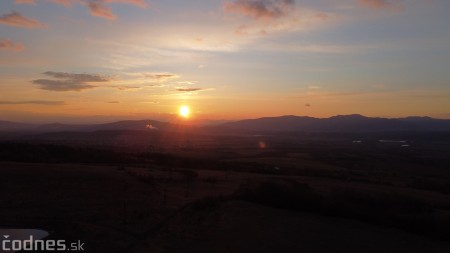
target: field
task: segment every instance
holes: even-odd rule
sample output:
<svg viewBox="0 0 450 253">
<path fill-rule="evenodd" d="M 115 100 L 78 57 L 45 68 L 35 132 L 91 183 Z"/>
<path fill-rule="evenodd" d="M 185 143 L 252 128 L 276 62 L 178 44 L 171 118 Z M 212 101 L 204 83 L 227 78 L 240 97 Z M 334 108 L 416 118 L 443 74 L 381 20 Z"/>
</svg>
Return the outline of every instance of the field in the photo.
<svg viewBox="0 0 450 253">
<path fill-rule="evenodd" d="M 0 225 L 4 228 L 39 228 L 50 232 L 50 238 L 85 242 L 87 252 L 357 252 L 448 252 L 450 248 L 450 161 L 447 155 L 450 150 L 450 142 L 447 134 L 416 134 L 407 136 L 394 133 L 360 134 L 299 134 L 231 135 L 194 133 L 162 133 L 105 131 L 96 133 L 64 133 L 4 138 L 0 145 Z"/>
</svg>

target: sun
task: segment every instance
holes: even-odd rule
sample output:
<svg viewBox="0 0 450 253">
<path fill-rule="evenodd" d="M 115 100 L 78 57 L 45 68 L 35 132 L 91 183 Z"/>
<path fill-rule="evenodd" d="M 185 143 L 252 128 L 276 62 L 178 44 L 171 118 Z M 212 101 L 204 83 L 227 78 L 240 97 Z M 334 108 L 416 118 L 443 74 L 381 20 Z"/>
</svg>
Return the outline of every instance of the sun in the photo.
<svg viewBox="0 0 450 253">
<path fill-rule="evenodd" d="M 190 110 L 188 106 L 181 106 L 179 109 L 179 115 L 184 118 L 188 118 L 190 115 Z"/>
</svg>

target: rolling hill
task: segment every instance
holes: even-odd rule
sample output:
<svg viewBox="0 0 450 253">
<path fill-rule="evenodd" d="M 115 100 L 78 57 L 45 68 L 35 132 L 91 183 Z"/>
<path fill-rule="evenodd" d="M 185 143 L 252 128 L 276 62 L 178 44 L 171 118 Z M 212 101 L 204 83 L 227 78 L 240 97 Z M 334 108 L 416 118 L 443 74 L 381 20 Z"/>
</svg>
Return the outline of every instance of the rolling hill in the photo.
<svg viewBox="0 0 450 253">
<path fill-rule="evenodd" d="M 450 120 L 439 119 L 435 119 L 427 117 L 417 117 L 395 118 L 391 119 L 385 118 L 373 118 L 355 114 L 353 115 L 340 115 L 327 118 L 317 118 L 302 116 L 295 116 L 291 115 L 276 117 L 267 117 L 255 119 L 248 119 L 220 124 L 213 126 L 195 126 L 201 131 L 208 133 L 247 132 L 352 132 L 373 132 L 396 131 L 450 131 Z M 39 125 L 32 124 L 18 123 L 7 121 L 0 121 L 0 132 L 35 132 L 40 133 L 63 132 L 83 132 L 106 131 L 135 130 L 166 130 L 177 131 L 183 124 L 173 122 L 173 123 L 150 120 L 127 120 L 102 124 L 85 124 L 81 125 L 56 123 Z M 196 128 L 192 124 L 189 128 Z M 186 129 L 186 125 L 182 128 Z"/>
<path fill-rule="evenodd" d="M 231 130 L 265 132 L 299 132 L 366 132 L 393 131 L 450 131 L 450 120 L 433 119 L 426 117 L 413 117 L 389 119 L 385 118 L 371 118 L 356 114 L 354 115 L 340 115 L 327 118 L 318 118 L 295 116 L 268 117 L 256 119 L 250 119 L 227 123 L 221 126 Z"/>
</svg>

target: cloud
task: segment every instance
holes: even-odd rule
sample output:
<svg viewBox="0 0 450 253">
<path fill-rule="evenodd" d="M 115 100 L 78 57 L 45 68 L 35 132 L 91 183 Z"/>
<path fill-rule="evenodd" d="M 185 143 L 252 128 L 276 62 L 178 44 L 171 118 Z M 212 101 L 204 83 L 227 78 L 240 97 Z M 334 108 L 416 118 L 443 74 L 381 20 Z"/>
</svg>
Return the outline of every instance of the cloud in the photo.
<svg viewBox="0 0 450 253">
<path fill-rule="evenodd" d="M 33 80 L 32 83 L 39 85 L 40 89 L 60 92 L 67 91 L 80 91 L 97 87 L 88 83 L 95 82 L 106 82 L 111 81 L 106 78 L 99 75 L 85 74 L 75 74 L 63 72 L 58 72 L 48 71 L 43 73 L 43 74 L 54 78 L 58 80 L 46 79 L 41 79 Z"/>
<path fill-rule="evenodd" d="M 28 104 L 41 105 L 54 106 L 58 106 L 65 105 L 67 104 L 63 101 L 47 101 L 34 100 L 30 101 L 0 101 L 0 105 L 23 105 Z"/>
<path fill-rule="evenodd" d="M 35 1 L 33 0 L 15 0 L 15 4 L 25 4 L 32 5 L 36 5 Z"/>
<path fill-rule="evenodd" d="M 116 20 L 117 16 L 113 13 L 111 7 L 107 4 L 114 3 L 120 3 L 129 4 L 137 6 L 141 8 L 146 8 L 150 5 L 144 0 L 52 0 L 52 2 L 58 4 L 63 5 L 67 7 L 72 6 L 72 4 L 77 4 L 85 5 L 89 10 L 91 15 L 94 16 L 110 20 Z"/>
<path fill-rule="evenodd" d="M 0 24 L 4 24 L 6 25 L 20 27 L 33 29 L 34 28 L 42 28 L 46 27 L 46 25 L 37 20 L 28 18 L 23 16 L 18 12 L 16 11 L 12 11 L 11 13 L 0 16 Z"/>
<path fill-rule="evenodd" d="M 155 80 L 159 82 L 163 82 L 169 79 L 172 79 L 179 78 L 179 76 L 175 74 L 167 73 L 153 73 L 149 74 L 145 74 L 143 75 L 147 78 L 150 78 Z"/>
<path fill-rule="evenodd" d="M 397 9 L 395 10 L 401 9 L 401 6 L 400 1 L 402 0 L 358 0 L 358 2 L 362 5 L 372 8 L 377 9 Z"/>
<path fill-rule="evenodd" d="M 194 81 L 181 81 L 177 82 L 177 83 L 184 86 L 187 85 L 194 85 L 198 82 Z"/>
<path fill-rule="evenodd" d="M 149 5 L 145 0 L 105 0 L 102 2 L 109 3 L 122 3 L 135 5 L 142 8 L 146 8 L 150 6 Z"/>
<path fill-rule="evenodd" d="M 203 88 L 177 88 L 176 91 L 185 92 L 194 92 L 204 90 Z"/>
<path fill-rule="evenodd" d="M 81 83 L 77 83 L 76 81 L 56 80 L 40 79 L 33 80 L 34 85 L 35 84 L 40 85 L 40 89 L 54 91 L 60 91 L 58 92 L 67 91 L 81 91 L 87 89 L 95 88 L 95 86 L 87 84 Z"/>
<path fill-rule="evenodd" d="M 237 0 L 233 1 L 228 1 L 223 4 L 223 11 L 227 14 L 234 14 L 240 22 L 235 31 L 235 35 L 242 36 L 264 37 L 273 33 L 278 32 L 305 30 L 309 30 L 315 28 L 326 21 L 331 21 L 336 16 L 333 14 L 297 6 L 294 0 Z"/>
<path fill-rule="evenodd" d="M 143 87 L 135 86 L 112 86 L 110 87 L 115 88 L 122 91 L 128 91 L 141 89 Z"/>
<path fill-rule="evenodd" d="M 118 3 L 131 4 L 142 8 L 146 8 L 150 6 L 149 5 L 145 0 L 50 0 L 54 3 L 66 6 L 70 6 L 77 3 L 81 4 L 94 2 L 106 4 L 113 3 Z M 22 0 L 23 1 L 28 1 L 26 0 Z M 20 0 L 16 0 L 16 1 L 20 1 Z"/>
<path fill-rule="evenodd" d="M 79 82 L 106 82 L 110 80 L 100 75 L 86 74 L 77 74 L 62 72 L 58 72 L 48 71 L 43 73 L 43 74 L 59 79 L 66 79 L 75 80 Z"/>
<path fill-rule="evenodd" d="M 112 12 L 111 8 L 104 3 L 104 1 L 90 1 L 92 2 L 88 2 L 87 5 L 90 11 L 91 15 L 111 20 L 115 20 L 117 18 Z"/>
<path fill-rule="evenodd" d="M 264 18 L 272 19 L 275 18 L 279 18 L 287 15 L 287 14 L 292 8 L 295 3 L 295 0 L 237 0 L 233 2 L 225 2 L 223 8 L 228 13 L 233 13 L 242 15 L 257 19 Z"/>
<path fill-rule="evenodd" d="M 23 51 L 26 48 L 20 43 L 15 43 L 8 39 L 3 39 L 5 40 L 0 40 L 0 50 L 12 51 L 17 52 Z"/>
</svg>

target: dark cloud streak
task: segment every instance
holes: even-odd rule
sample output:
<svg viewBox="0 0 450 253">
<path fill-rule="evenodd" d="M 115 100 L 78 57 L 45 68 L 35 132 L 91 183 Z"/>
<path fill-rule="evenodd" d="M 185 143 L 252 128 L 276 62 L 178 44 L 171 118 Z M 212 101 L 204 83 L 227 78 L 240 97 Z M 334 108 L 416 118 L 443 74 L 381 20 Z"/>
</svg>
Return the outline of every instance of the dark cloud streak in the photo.
<svg viewBox="0 0 450 253">
<path fill-rule="evenodd" d="M 115 20 L 117 18 L 112 12 L 111 8 L 108 6 L 102 1 L 91 1 L 87 3 L 87 7 L 89 8 L 91 15 L 111 20 Z"/>
<path fill-rule="evenodd" d="M 48 71 L 43 73 L 43 74 L 59 79 L 66 79 L 75 80 L 79 82 L 106 82 L 110 80 L 106 78 L 99 75 L 91 74 L 77 74 L 62 72 L 58 72 Z"/>
<path fill-rule="evenodd" d="M 155 80 L 159 82 L 163 82 L 169 79 L 172 79 L 179 78 L 179 76 L 175 74 L 167 73 L 154 73 L 150 74 L 145 74 L 143 75 L 147 78 L 150 78 Z"/>
<path fill-rule="evenodd" d="M 39 105 L 54 106 L 58 106 L 65 105 L 67 104 L 63 101 L 45 101 L 37 100 L 33 100 L 31 101 L 0 101 L 0 105 L 21 105 L 30 104 Z"/>
<path fill-rule="evenodd" d="M 38 80 L 33 80 L 33 83 L 39 85 L 40 89 L 54 91 L 60 91 L 58 92 L 67 91 L 82 91 L 82 90 L 95 88 L 96 86 L 91 85 L 82 83 L 78 83 L 74 81 L 56 80 L 40 79 L 36 79 Z"/>
<path fill-rule="evenodd" d="M 286 16 L 295 4 L 295 0 L 238 0 L 231 2 L 225 2 L 223 7 L 226 12 L 231 13 L 239 14 L 250 17 L 255 19 L 266 18 L 272 19 L 281 17 Z"/>
<path fill-rule="evenodd" d="M 204 90 L 203 88 L 177 88 L 176 91 L 185 92 L 192 92 Z"/>
<path fill-rule="evenodd" d="M 82 91 L 88 89 L 96 88 L 97 86 L 92 85 L 88 83 L 95 82 L 108 82 L 108 79 L 99 75 L 87 74 L 77 74 L 62 72 L 58 72 L 48 71 L 43 73 L 43 74 L 54 78 L 58 80 L 46 79 L 41 79 L 33 80 L 32 83 L 39 85 L 40 89 L 54 91 L 62 92 L 67 91 Z"/>
<path fill-rule="evenodd" d="M 19 12 L 15 11 L 12 11 L 11 13 L 0 16 L 0 24 L 3 24 L 11 26 L 26 28 L 32 29 L 37 28 L 44 28 L 47 26 L 46 25 L 37 20 L 29 18 L 22 16 Z"/>
</svg>

